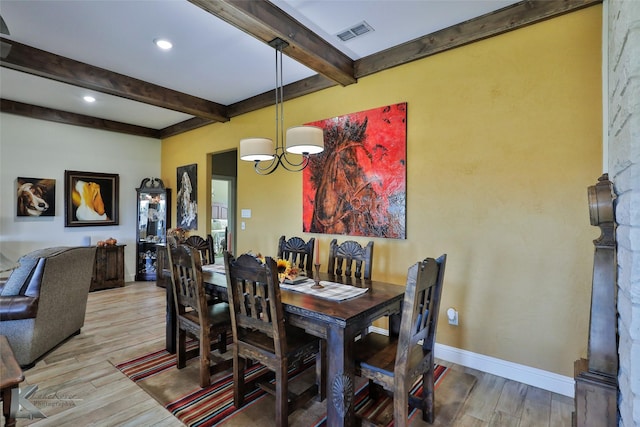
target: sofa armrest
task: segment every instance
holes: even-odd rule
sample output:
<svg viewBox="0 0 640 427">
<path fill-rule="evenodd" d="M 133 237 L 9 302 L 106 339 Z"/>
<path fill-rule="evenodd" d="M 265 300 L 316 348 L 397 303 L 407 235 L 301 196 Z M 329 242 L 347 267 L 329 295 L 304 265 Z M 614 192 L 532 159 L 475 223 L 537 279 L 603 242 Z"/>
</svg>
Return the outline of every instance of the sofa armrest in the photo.
<svg viewBox="0 0 640 427">
<path fill-rule="evenodd" d="M 11 320 L 17 320 L 35 318 L 38 310 L 39 297 L 19 296 L 0 296 L 0 321 Z"/>
</svg>

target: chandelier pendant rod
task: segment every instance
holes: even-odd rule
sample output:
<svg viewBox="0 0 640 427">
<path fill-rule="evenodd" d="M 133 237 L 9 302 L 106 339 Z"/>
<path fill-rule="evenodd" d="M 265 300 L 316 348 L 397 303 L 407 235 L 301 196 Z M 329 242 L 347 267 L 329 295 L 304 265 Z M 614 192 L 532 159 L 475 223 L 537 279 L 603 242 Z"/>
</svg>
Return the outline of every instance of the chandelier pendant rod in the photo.
<svg viewBox="0 0 640 427">
<path fill-rule="evenodd" d="M 312 126 L 297 126 L 285 131 L 284 120 L 284 89 L 283 66 L 283 50 L 290 44 L 279 38 L 275 38 L 268 44 L 275 49 L 276 56 L 275 119 L 275 145 L 269 138 L 245 138 L 240 141 L 241 160 L 254 161 L 254 170 L 261 175 L 271 175 L 281 164 L 286 171 L 296 172 L 302 171 L 309 163 L 311 153 L 315 154 L 323 150 L 323 134 L 321 128 Z M 300 155 L 302 159 L 298 162 L 290 160 L 288 154 Z M 265 151 L 265 143 L 271 145 L 271 156 L 267 145 Z M 285 136 L 291 136 L 291 141 L 285 141 Z"/>
</svg>

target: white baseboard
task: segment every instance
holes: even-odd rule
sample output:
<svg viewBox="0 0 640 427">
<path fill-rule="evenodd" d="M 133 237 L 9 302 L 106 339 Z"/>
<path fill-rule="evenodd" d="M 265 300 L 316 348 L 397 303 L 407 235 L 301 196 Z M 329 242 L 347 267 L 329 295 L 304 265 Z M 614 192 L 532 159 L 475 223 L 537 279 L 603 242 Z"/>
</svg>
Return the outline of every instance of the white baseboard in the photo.
<svg viewBox="0 0 640 427">
<path fill-rule="evenodd" d="M 575 390 L 574 385 L 575 383 L 573 378 L 531 367 L 483 355 L 441 344 L 436 343 L 435 352 L 434 356 L 439 359 L 485 372 L 546 390 L 573 398 Z M 371 326 L 370 331 L 388 335 L 388 330 Z"/>
</svg>

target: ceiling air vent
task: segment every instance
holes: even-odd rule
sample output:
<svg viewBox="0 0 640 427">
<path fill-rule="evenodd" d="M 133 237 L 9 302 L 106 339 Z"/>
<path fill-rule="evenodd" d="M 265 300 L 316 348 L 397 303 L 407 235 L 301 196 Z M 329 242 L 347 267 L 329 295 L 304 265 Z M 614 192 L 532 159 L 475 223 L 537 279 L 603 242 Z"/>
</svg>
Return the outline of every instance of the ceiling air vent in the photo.
<svg viewBox="0 0 640 427">
<path fill-rule="evenodd" d="M 363 21 L 349 28 L 338 33 L 337 36 L 341 41 L 345 42 L 352 39 L 374 31 L 374 30 L 369 24 Z"/>
</svg>

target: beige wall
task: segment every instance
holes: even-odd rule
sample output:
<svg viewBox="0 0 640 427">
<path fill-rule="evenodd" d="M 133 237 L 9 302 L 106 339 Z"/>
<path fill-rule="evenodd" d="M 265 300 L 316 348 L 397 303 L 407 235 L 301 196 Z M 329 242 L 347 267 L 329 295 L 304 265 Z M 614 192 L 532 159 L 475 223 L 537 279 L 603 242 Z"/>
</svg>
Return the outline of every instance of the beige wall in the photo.
<svg viewBox="0 0 640 427">
<path fill-rule="evenodd" d="M 573 360 L 586 355 L 593 244 L 598 232 L 589 222 L 585 189 L 601 175 L 601 6 L 596 6 L 370 76 L 351 86 L 332 88 L 288 102 L 285 106 L 285 122 L 289 126 L 405 101 L 408 105 L 407 240 L 375 239 L 373 277 L 403 285 L 408 265 L 427 256 L 449 255 L 442 307 L 456 306 L 460 314 L 460 326 L 449 326 L 442 310 L 437 342 L 454 347 L 573 377 Z M 256 175 L 250 164 L 242 161 L 238 168 L 238 209 L 251 208 L 253 217 L 245 220 L 247 230 L 238 230 L 236 253 L 247 251 L 274 253 L 279 235 L 312 237 L 302 232 L 301 175 L 282 171 L 266 177 Z M 206 233 L 208 193 L 208 154 L 236 148 L 241 137 L 273 135 L 273 108 L 268 108 L 162 141 L 162 179 L 175 189 L 176 166 L 198 163 L 199 232 Z M 320 239 L 321 259 L 326 259 L 328 243 L 335 235 L 314 235 Z"/>
<path fill-rule="evenodd" d="M 117 239 L 120 244 L 125 244 L 125 280 L 133 282 L 136 270 L 136 222 L 137 218 L 136 189 L 145 177 L 160 176 L 161 143 L 156 139 L 136 136 L 28 118 L 1 112 L 0 117 L 0 237 L 0 253 L 14 261 L 28 252 L 50 246 L 65 246 L 84 245 L 89 239 L 93 245 L 110 237 Z M 73 170 L 117 174 L 119 178 L 119 225 L 105 226 L 65 227 L 64 170 Z M 16 217 L 16 177 L 47 178 L 56 180 L 55 201 L 55 216 L 45 217 Z"/>
</svg>

